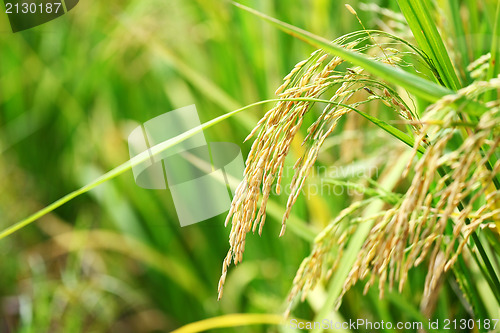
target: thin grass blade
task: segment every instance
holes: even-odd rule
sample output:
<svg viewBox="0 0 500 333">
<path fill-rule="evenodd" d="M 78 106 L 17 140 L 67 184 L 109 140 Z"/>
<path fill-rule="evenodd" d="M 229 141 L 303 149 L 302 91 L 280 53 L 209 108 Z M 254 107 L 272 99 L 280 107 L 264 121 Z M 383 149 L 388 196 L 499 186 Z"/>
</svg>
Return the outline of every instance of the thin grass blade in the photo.
<svg viewBox="0 0 500 333">
<path fill-rule="evenodd" d="M 365 69 L 372 74 L 388 81 L 396 83 L 417 96 L 422 98 L 430 102 L 434 102 L 447 95 L 453 94 L 453 91 L 416 75 L 406 72 L 400 69 L 374 60 L 363 55 L 346 49 L 332 43 L 324 38 L 318 36 L 289 24 L 268 16 L 260 12 L 245 6 L 238 3 L 233 3 L 238 7 L 263 19 L 278 27 L 285 32 L 302 40 L 314 46 L 322 49 L 328 52 Z"/>
<path fill-rule="evenodd" d="M 449 57 L 448 52 L 433 20 L 430 9 L 430 5 L 427 0 L 398 0 L 398 3 L 410 27 L 417 42 L 424 52 L 428 55 L 438 71 L 440 77 L 438 79 L 448 88 L 454 90 L 458 90 L 461 86 L 460 82 Z"/>
</svg>

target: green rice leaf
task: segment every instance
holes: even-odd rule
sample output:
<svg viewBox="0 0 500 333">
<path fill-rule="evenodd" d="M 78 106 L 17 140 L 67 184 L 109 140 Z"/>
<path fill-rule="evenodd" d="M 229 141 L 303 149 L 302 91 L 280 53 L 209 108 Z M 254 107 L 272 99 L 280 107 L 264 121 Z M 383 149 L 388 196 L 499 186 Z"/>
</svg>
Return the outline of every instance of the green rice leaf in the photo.
<svg viewBox="0 0 500 333">
<path fill-rule="evenodd" d="M 276 26 L 283 31 L 327 52 L 343 59 L 363 68 L 372 74 L 389 82 L 392 82 L 404 88 L 414 95 L 432 103 L 436 102 L 444 96 L 455 94 L 455 91 L 425 79 L 417 75 L 403 71 L 403 70 L 369 58 L 366 56 L 346 49 L 340 46 L 333 44 L 324 38 L 276 19 L 238 3 L 234 3 L 234 5 L 267 21 Z M 455 105 L 463 106 L 463 111 L 471 115 L 478 116 L 482 115 L 487 109 L 485 106 L 475 101 L 462 99 L 455 100 Z"/>
<path fill-rule="evenodd" d="M 453 94 L 453 91 L 416 75 L 406 72 L 398 68 L 371 59 L 366 56 L 346 49 L 340 46 L 333 44 L 324 38 L 315 35 L 309 32 L 266 15 L 262 13 L 238 3 L 233 3 L 238 7 L 255 15 L 271 23 L 287 33 L 305 41 L 310 44 L 332 54 L 363 68 L 372 74 L 391 82 L 396 83 L 417 96 L 422 98 L 430 102 L 434 102 L 447 95 Z"/>
<path fill-rule="evenodd" d="M 457 90 L 461 87 L 458 77 L 455 72 L 454 68 L 444 44 L 431 15 L 430 6 L 427 0 L 398 0 L 398 3 L 409 25 L 418 44 L 431 60 L 437 69 L 440 77 L 438 78 L 448 89 Z"/>
</svg>

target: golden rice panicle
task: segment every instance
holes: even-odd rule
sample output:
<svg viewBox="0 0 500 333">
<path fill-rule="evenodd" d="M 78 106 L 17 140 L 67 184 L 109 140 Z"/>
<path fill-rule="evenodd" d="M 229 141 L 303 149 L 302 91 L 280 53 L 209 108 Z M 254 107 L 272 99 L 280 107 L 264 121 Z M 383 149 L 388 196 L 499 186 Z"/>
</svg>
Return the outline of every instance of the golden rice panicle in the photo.
<svg viewBox="0 0 500 333">
<path fill-rule="evenodd" d="M 276 184 L 278 194 L 280 190 L 285 159 L 289 152 L 292 142 L 302 125 L 304 115 L 310 110 L 312 103 L 308 101 L 288 100 L 300 98 L 318 98 L 332 86 L 339 86 L 328 105 L 314 123 L 309 128 L 303 143 L 306 147 L 304 154 L 296 161 L 285 213 L 283 216 L 280 237 L 285 233 L 287 220 L 305 182 L 325 140 L 334 130 L 340 118 L 353 110 L 351 109 L 370 101 L 365 99 L 353 101 L 353 96 L 360 91 L 371 91 L 367 85 L 374 84 L 373 89 L 385 85 L 369 79 L 361 68 L 349 68 L 344 75 L 334 70 L 344 61 L 336 56 L 331 58 L 322 51 L 314 51 L 309 58 L 298 63 L 284 79 L 283 84 L 275 91 L 281 100 L 264 116 L 247 138 L 255 137 L 246 164 L 244 179 L 237 190 L 225 223 L 231 222 L 231 230 L 229 239 L 230 247 L 224 262 L 219 287 L 219 295 L 222 295 L 222 289 L 227 273 L 227 269 L 232 262 L 236 264 L 242 260 L 246 237 L 249 231 L 262 233 L 266 218 L 266 205 L 271 193 L 272 185 Z M 357 39 L 343 38 L 335 41 L 349 49 L 355 48 L 358 44 L 372 39 L 371 36 L 353 36 Z M 399 107 L 408 109 L 395 93 L 392 99 L 397 102 Z M 344 107 L 340 104 L 350 104 L 351 107 Z M 375 46 L 381 50 L 380 45 Z M 360 96 L 366 97 L 366 93 Z M 316 270 L 314 276 L 318 275 Z"/>
<path fill-rule="evenodd" d="M 310 110 L 311 101 L 290 101 L 285 99 L 304 97 L 309 98 L 318 98 L 332 85 L 340 81 L 341 86 L 334 95 L 332 101 L 346 103 L 354 93 L 362 88 L 353 89 L 357 84 L 353 79 L 362 69 L 356 69 L 343 76 L 335 75 L 335 68 L 343 62 L 339 57 L 333 57 L 327 63 L 328 55 L 321 51 L 314 51 L 306 61 L 299 62 L 285 78 L 283 84 L 277 91 L 281 100 L 267 113 L 248 137 L 257 135 L 247 159 L 243 182 L 238 187 L 225 223 L 232 223 L 229 240 L 230 248 L 224 262 L 219 288 L 220 297 L 230 262 L 239 263 L 242 259 L 247 232 L 258 230 L 261 235 L 266 217 L 266 206 L 274 183 L 280 188 L 285 159 L 289 152 L 291 144 L 302 124 L 304 115 Z M 334 129 L 339 118 L 352 110 L 329 105 L 314 124 L 314 130 L 310 131 L 304 142 L 313 141 L 296 164 L 286 211 L 283 217 L 280 237 L 285 233 L 286 222 L 297 199 L 304 182 L 317 158 L 320 148 L 326 138 Z M 351 42 L 345 48 L 353 48 L 358 44 Z"/>
<path fill-rule="evenodd" d="M 334 58 L 324 64 L 329 56 L 320 51 L 315 51 L 309 58 L 298 63 L 285 78 L 283 84 L 276 92 L 282 100 L 264 116 L 247 138 L 257 135 L 247 159 L 243 180 L 238 187 L 225 222 L 227 224 L 231 221 L 231 230 L 229 240 L 230 248 L 224 261 L 218 290 L 220 299 L 227 272 L 227 270 L 232 261 L 236 264 L 242 260 L 247 232 L 258 230 L 261 235 L 266 217 L 266 206 L 272 189 L 272 185 L 276 183 L 279 188 L 281 182 L 285 159 L 288 154 L 292 142 L 302 123 L 303 118 L 310 108 L 311 103 L 303 101 L 289 101 L 285 99 L 302 97 L 313 98 L 318 98 L 329 86 L 328 80 L 335 68 L 343 61 L 339 58 Z"/>
<path fill-rule="evenodd" d="M 460 117 L 452 103 L 457 101 L 463 96 L 474 98 L 490 89 L 500 89 L 500 79 L 496 78 L 487 82 L 478 82 L 460 91 L 454 96 L 446 96 L 428 109 L 423 119 L 420 140 L 427 135 L 431 142 L 418 162 L 411 164 L 413 173 L 410 186 L 400 201 L 374 218 L 374 224 L 358 255 L 344 283 L 342 291 L 335 304 L 339 307 L 343 296 L 352 286 L 361 280 L 365 280 L 365 292 L 378 281 L 380 296 L 384 295 L 385 287 L 403 289 L 410 269 L 425 262 L 428 268 L 421 305 L 424 309 L 436 300 L 434 296 L 442 280 L 443 273 L 451 268 L 477 228 L 498 228 L 500 215 L 500 192 L 494 184 L 500 171 L 500 160 L 493 165 L 488 164 L 489 158 L 500 151 L 500 127 L 498 123 L 500 109 L 497 105 L 481 116 L 474 128 L 470 128 L 468 135 L 457 148 L 452 140 L 456 132 L 463 130 Z M 351 232 L 339 230 L 339 219 L 351 220 L 357 209 L 346 209 L 316 239 L 310 256 L 304 260 L 295 277 L 290 295 L 287 313 L 291 311 L 293 301 L 300 295 L 304 298 L 320 279 L 329 277 L 340 259 L 345 245 Z M 445 236 L 445 229 L 451 219 L 454 231 L 451 236 Z M 332 264 L 327 258 L 336 252 L 337 259 Z M 441 176 L 436 170 L 442 168 L 450 171 Z M 414 151 L 415 156 L 419 143 L 418 139 Z"/>
<path fill-rule="evenodd" d="M 338 216 L 324 229 L 315 238 L 311 254 L 303 260 L 295 276 L 292 289 L 288 296 L 288 306 L 285 312 L 285 316 L 288 317 L 296 298 L 300 295 L 300 300 L 304 301 L 309 293 L 315 286 L 322 276 L 327 276 L 332 273 L 332 268 L 338 264 L 338 260 L 341 256 L 345 245 L 344 241 L 352 230 L 342 225 L 342 222 L 355 212 L 368 203 L 368 201 L 357 201 L 340 212 Z M 332 251 L 336 248 L 336 257 L 332 260 Z M 331 267 L 327 267 L 327 263 L 331 263 Z"/>
<path fill-rule="evenodd" d="M 390 289 L 397 280 L 401 291 L 407 279 L 409 269 L 427 260 L 429 269 L 424 290 L 424 301 L 428 301 L 439 284 L 442 274 L 452 266 L 463 249 L 472 233 L 483 224 L 498 214 L 499 210 L 492 198 L 500 197 L 500 191 L 493 189 L 492 182 L 500 170 L 500 163 L 496 163 L 491 169 L 487 167 L 487 160 L 499 149 L 500 135 L 497 124 L 493 120 L 499 111 L 494 109 L 482 116 L 476 128 L 457 149 L 451 151 L 447 149 L 453 136 L 453 122 L 458 122 L 459 116 L 448 107 L 450 97 L 436 104 L 429 114 L 435 117 L 445 113 L 440 122 L 431 122 L 438 125 L 428 125 L 424 130 L 432 135 L 433 143 L 415 166 L 413 180 L 401 203 L 396 206 L 395 214 L 387 214 L 376 222 L 369 237 L 363 247 L 344 287 L 344 292 L 359 280 L 372 275 L 367 284 L 367 288 L 373 283 L 375 275 L 379 279 L 381 295 L 387 279 Z M 451 218 L 454 227 L 452 240 L 448 240 L 444 235 L 444 229 Z M 440 177 L 435 171 L 441 167 L 445 167 L 450 170 L 450 174 Z M 474 209 L 488 190 L 490 190 L 485 204 L 478 209 Z M 460 207 L 461 203 L 465 198 L 469 198 L 467 207 Z M 483 157 L 480 147 L 490 147 Z M 437 182 L 435 186 L 431 188 L 431 182 Z M 460 213 L 455 213 L 460 208 Z"/>
</svg>

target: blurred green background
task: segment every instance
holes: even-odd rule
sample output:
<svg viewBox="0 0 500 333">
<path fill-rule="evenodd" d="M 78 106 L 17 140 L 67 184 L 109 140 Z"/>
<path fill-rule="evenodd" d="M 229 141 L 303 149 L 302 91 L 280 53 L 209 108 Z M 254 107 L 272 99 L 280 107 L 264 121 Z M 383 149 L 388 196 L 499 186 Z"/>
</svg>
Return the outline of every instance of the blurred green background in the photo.
<svg viewBox="0 0 500 333">
<path fill-rule="evenodd" d="M 5 13 L 0 13 L 0 225 L 3 229 L 89 182 L 128 159 L 127 136 L 134 127 L 158 115 L 187 105 L 196 104 L 202 123 L 258 100 L 272 98 L 282 79 L 297 62 L 307 57 L 315 49 L 232 6 L 229 2 L 212 0 L 82 1 L 67 15 L 38 27 L 12 34 Z M 223 227 L 224 215 L 181 229 L 169 191 L 143 189 L 135 185 L 132 173 L 128 172 L 63 206 L 34 224 L 0 241 L 0 332 L 168 332 L 193 322 L 233 313 L 281 314 L 296 271 L 304 257 L 309 254 L 311 240 L 349 201 L 347 195 L 312 195 L 307 201 L 302 196 L 293 210 L 293 225 L 283 238 L 277 238 L 287 196 L 273 197 L 263 235 L 249 235 L 243 263 L 230 269 L 222 300 L 217 302 L 217 284 L 228 245 L 229 228 Z M 242 3 L 331 40 L 361 27 L 344 6 L 344 2 L 329 0 L 250 0 Z M 380 158 L 372 154 L 375 146 L 385 145 L 386 156 L 399 155 L 401 146 L 355 115 L 343 120 L 320 157 L 318 164 L 344 166 L 354 162 L 361 168 L 377 165 Z M 420 287 L 426 273 L 423 267 L 413 273 L 404 295 L 391 294 L 381 302 L 375 289 L 362 297 L 362 286 L 353 288 L 347 295 L 339 315 L 345 319 L 406 320 L 417 317 Z M 205 131 L 207 141 L 228 141 L 240 145 L 245 157 L 252 142 L 241 143 L 270 105 L 264 105 L 244 112 Z M 406 39 L 410 34 L 396 17 L 389 18 L 372 10 L 360 10 L 359 2 L 351 0 L 366 27 L 383 28 L 382 23 L 393 24 L 393 30 Z M 464 318 L 469 313 L 449 286 L 444 290 L 437 309 L 438 316 Z M 320 289 L 294 312 L 298 317 L 311 320 L 326 294 Z M 217 329 L 212 332 L 286 332 L 288 328 L 278 325 L 246 325 L 241 327 Z M 396 1 L 368 1 L 397 11 Z M 297 157 L 301 149 L 298 139 L 291 155 Z M 484 11 L 495 3 L 486 1 Z M 305 120 L 312 123 L 313 113 Z"/>
</svg>

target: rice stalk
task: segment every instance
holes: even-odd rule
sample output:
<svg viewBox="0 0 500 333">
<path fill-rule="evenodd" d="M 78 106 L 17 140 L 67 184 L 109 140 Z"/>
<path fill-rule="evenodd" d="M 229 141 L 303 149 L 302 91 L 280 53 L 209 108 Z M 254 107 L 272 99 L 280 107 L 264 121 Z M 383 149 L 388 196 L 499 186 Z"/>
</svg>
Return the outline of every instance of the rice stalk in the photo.
<svg viewBox="0 0 500 333">
<path fill-rule="evenodd" d="M 284 83 L 277 89 L 276 94 L 282 100 L 262 118 L 245 141 L 255 136 L 255 140 L 247 158 L 244 179 L 237 189 L 224 225 L 232 221 L 229 240 L 230 248 L 223 262 L 222 272 L 218 287 L 220 300 L 229 265 L 234 261 L 235 265 L 242 261 L 247 233 L 258 231 L 261 235 L 266 217 L 266 205 L 272 190 L 272 185 L 276 183 L 276 193 L 280 193 L 285 160 L 289 152 L 292 141 L 303 124 L 303 118 L 313 105 L 312 101 L 289 101 L 295 98 L 318 98 L 334 86 L 338 86 L 330 100 L 331 102 L 308 129 L 303 144 L 307 147 L 302 156 L 296 161 L 285 213 L 282 219 L 281 236 L 285 233 L 287 220 L 325 140 L 335 129 L 339 119 L 353 110 L 369 102 L 379 100 L 394 110 L 396 114 L 412 123 L 416 136 L 421 134 L 417 115 L 390 86 L 363 73 L 361 67 L 349 68 L 344 74 L 335 70 L 344 61 L 338 57 L 331 57 L 319 50 L 312 53 L 309 58 L 298 63 L 284 79 Z M 373 58 L 391 65 L 409 66 L 402 58 L 402 52 L 395 48 L 404 43 L 389 39 L 387 34 L 360 32 L 344 36 L 335 42 L 345 48 L 365 53 L 372 54 Z M 355 102 L 352 97 L 361 93 L 364 98 Z M 423 61 L 419 54 L 406 51 Z M 338 104 L 349 105 L 345 107 Z"/>
</svg>

